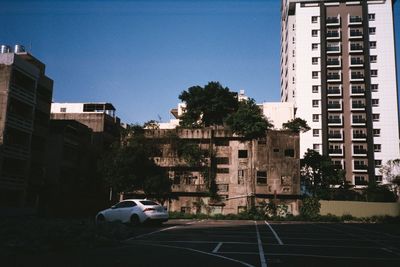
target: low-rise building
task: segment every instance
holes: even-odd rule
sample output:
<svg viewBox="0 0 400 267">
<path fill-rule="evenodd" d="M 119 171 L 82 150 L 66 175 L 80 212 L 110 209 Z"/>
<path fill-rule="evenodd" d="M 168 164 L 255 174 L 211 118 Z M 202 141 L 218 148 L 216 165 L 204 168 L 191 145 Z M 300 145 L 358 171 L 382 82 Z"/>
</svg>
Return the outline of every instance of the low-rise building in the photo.
<svg viewBox="0 0 400 267">
<path fill-rule="evenodd" d="M 297 204 L 300 194 L 299 134 L 287 131 L 268 131 L 265 138 L 257 140 L 245 140 L 235 135 L 230 131 L 223 128 L 204 128 L 202 129 L 177 129 L 171 130 L 155 129 L 146 131 L 146 137 L 157 141 L 160 147 L 158 155 L 154 155 L 154 161 L 168 172 L 173 183 L 171 200 L 169 204 L 169 210 L 174 211 L 192 213 L 211 213 L 234 214 L 253 207 L 261 206 L 274 199 L 288 206 L 289 213 L 298 214 L 298 208 Z M 194 155 L 193 151 L 197 149 L 202 157 L 191 160 L 185 157 L 185 148 L 189 148 L 190 155 Z M 210 197 L 213 193 L 213 187 L 217 197 Z"/>
</svg>

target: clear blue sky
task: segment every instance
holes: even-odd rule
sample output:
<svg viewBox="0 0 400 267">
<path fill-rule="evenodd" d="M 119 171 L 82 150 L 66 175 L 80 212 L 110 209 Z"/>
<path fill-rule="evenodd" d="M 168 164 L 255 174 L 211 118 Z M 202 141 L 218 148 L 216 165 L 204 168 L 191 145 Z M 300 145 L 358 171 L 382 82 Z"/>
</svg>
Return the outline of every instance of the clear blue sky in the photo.
<svg viewBox="0 0 400 267">
<path fill-rule="evenodd" d="M 47 65 L 47 74 L 55 81 L 53 98 L 54 102 L 87 102 L 91 101 L 112 102 L 117 109 L 118 116 L 126 123 L 143 122 L 161 117 L 164 122 L 171 118 L 169 111 L 179 102 L 178 95 L 189 87 L 195 85 L 204 85 L 209 81 L 219 81 L 234 91 L 245 89 L 246 94 L 260 102 L 265 101 L 279 101 L 280 87 L 279 53 L 280 49 L 280 0 L 165 0 L 130 1 L 124 0 L 71 1 L 51 0 L 44 1 L 34 0 L 2 0 L 0 6 L 0 39 L 2 44 L 22 44 L 34 55 Z M 397 62 L 400 67 L 400 4 L 398 0 L 395 6 L 395 18 L 397 42 Z"/>
</svg>

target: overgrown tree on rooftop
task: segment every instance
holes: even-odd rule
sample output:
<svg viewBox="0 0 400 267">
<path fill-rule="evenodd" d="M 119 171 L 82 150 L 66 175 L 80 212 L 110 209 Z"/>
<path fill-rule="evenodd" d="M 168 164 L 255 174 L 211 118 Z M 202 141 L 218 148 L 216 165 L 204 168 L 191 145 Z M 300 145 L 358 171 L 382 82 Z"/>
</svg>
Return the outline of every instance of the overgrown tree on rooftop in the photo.
<svg viewBox="0 0 400 267">
<path fill-rule="evenodd" d="M 254 99 L 247 100 L 243 100 L 239 102 L 239 106 L 237 111 L 229 115 L 230 116 L 226 119 L 226 123 L 234 133 L 242 136 L 248 140 L 259 138 L 265 136 L 267 130 L 273 128 L 273 124 L 271 123 L 263 116 L 261 108 L 255 103 Z"/>
<path fill-rule="evenodd" d="M 238 107 L 237 93 L 230 91 L 228 87 L 224 87 L 218 82 L 210 82 L 203 87 L 197 86 L 190 87 L 187 91 L 183 91 L 179 96 L 180 100 L 186 103 L 185 112 L 180 119 L 181 119 L 180 125 L 183 127 L 206 127 L 214 125 L 223 125 L 226 116 L 236 111 Z"/>
<path fill-rule="evenodd" d="M 285 129 L 290 130 L 297 133 L 302 132 L 306 132 L 310 130 L 311 129 L 310 127 L 307 123 L 307 121 L 300 118 L 296 118 L 282 124 L 284 130 Z"/>
</svg>

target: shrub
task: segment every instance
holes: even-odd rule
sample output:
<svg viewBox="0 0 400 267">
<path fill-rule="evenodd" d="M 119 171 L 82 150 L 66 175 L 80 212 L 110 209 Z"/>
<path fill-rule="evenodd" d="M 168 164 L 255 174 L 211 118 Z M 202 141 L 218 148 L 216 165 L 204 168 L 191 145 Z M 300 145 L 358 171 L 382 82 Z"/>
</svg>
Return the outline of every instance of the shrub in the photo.
<svg viewBox="0 0 400 267">
<path fill-rule="evenodd" d="M 303 204 L 300 209 L 300 214 L 306 218 L 314 218 L 318 216 L 320 211 L 321 204 L 319 203 L 319 199 L 311 197 L 309 197 L 303 199 Z"/>
</svg>

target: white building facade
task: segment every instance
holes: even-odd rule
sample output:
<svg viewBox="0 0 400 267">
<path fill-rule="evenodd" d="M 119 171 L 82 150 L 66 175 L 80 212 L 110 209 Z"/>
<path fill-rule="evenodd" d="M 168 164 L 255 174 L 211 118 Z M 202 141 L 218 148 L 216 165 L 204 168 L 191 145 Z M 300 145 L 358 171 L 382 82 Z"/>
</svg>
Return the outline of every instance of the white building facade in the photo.
<svg viewBox="0 0 400 267">
<path fill-rule="evenodd" d="M 318 0 L 282 0 L 281 43 L 281 101 L 294 103 L 296 112 L 295 116 L 306 120 L 313 129 L 300 135 L 300 155 L 303 156 L 307 149 L 313 149 L 331 157 L 337 167 L 346 170 L 346 180 L 356 185 L 364 185 L 371 179 L 382 180 L 379 169 L 386 161 L 400 157 L 399 140 L 397 89 L 393 16 L 393 0 L 348 1 Z"/>
</svg>

